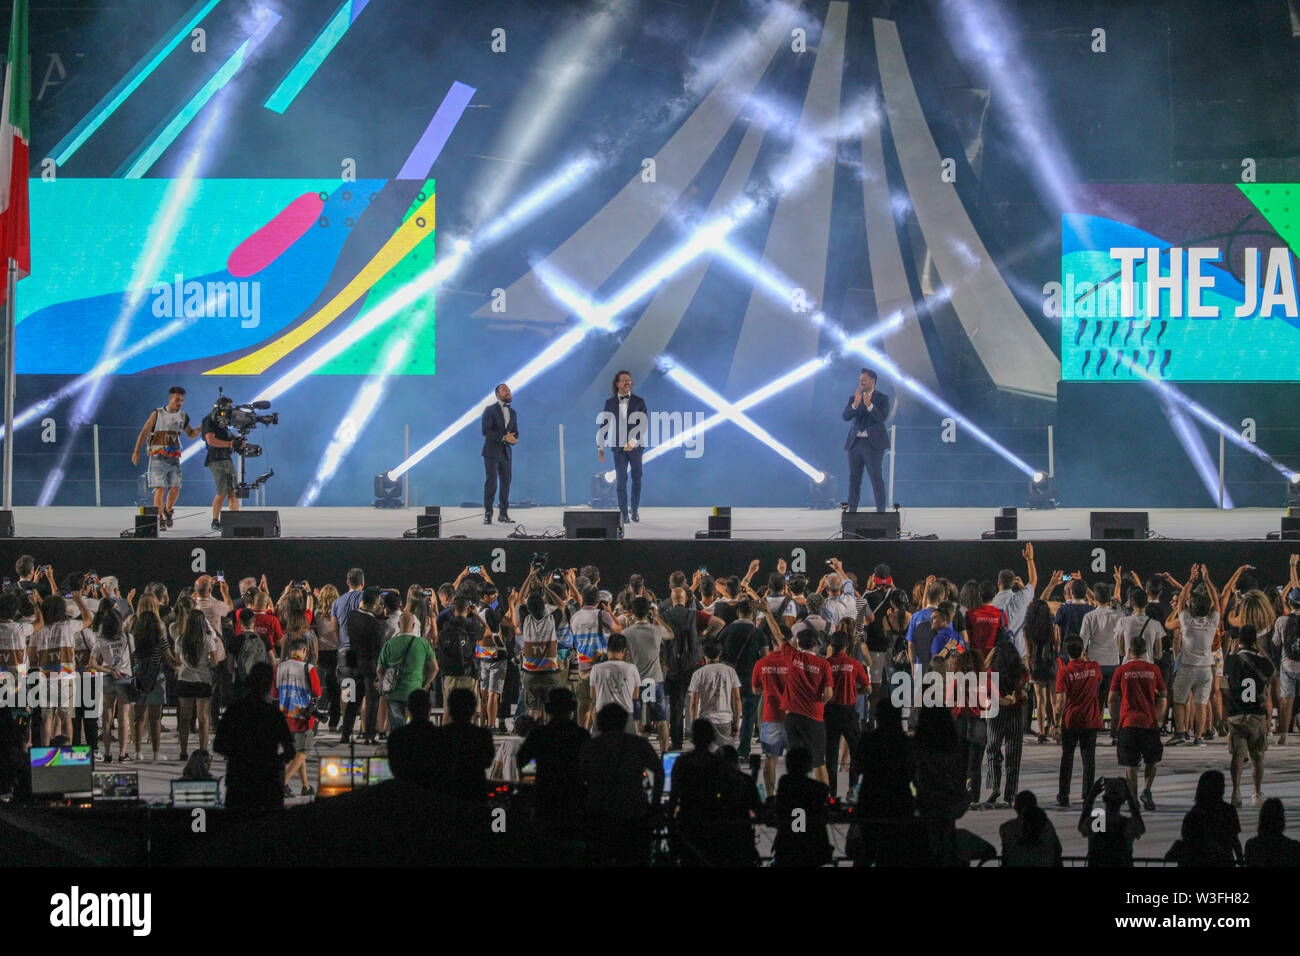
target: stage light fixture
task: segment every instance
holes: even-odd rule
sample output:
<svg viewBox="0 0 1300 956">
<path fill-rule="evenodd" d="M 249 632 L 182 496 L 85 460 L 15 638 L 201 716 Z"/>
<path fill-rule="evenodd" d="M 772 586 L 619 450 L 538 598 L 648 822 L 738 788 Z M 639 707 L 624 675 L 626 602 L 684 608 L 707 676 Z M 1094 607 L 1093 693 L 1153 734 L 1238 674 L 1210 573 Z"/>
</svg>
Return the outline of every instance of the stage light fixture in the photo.
<svg viewBox="0 0 1300 956">
<path fill-rule="evenodd" d="M 1285 506 L 1289 509 L 1296 508 L 1300 508 L 1300 472 L 1292 472 L 1288 477 L 1286 488 Z"/>
<path fill-rule="evenodd" d="M 373 503 L 374 508 L 395 509 L 404 507 L 403 496 L 403 479 L 392 480 L 382 473 L 374 476 L 373 482 L 375 499 Z"/>
<path fill-rule="evenodd" d="M 615 475 L 613 471 L 604 473 L 598 473 L 592 476 L 590 484 L 590 496 L 588 504 L 593 509 L 605 509 L 617 507 Z"/>
<path fill-rule="evenodd" d="M 1056 479 L 1040 470 L 1034 472 L 1030 478 L 1029 487 L 1029 509 L 1034 510 L 1051 510 L 1057 508 L 1056 493 Z"/>
</svg>

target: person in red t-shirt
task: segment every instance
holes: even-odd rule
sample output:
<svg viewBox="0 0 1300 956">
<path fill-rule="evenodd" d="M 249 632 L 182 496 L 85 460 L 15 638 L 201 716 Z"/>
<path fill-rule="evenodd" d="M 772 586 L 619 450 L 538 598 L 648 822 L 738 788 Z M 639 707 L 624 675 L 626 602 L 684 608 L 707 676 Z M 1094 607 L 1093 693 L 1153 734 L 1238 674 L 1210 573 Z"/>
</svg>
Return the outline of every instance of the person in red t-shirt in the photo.
<svg viewBox="0 0 1300 956">
<path fill-rule="evenodd" d="M 281 646 L 283 638 L 283 629 L 269 596 L 264 592 L 257 592 L 254 605 L 255 615 L 253 629 L 264 637 L 269 642 L 274 653 L 281 658 L 288 658 Z"/>
<path fill-rule="evenodd" d="M 832 698 L 833 682 L 830 664 L 826 659 L 816 655 L 817 632 L 810 628 L 804 628 L 798 635 L 799 650 L 792 653 L 782 705 L 786 712 L 785 721 L 786 738 L 790 748 L 803 747 L 811 753 L 814 767 L 813 774 L 821 782 L 830 785 L 826 767 L 827 743 L 824 704 Z"/>
<path fill-rule="evenodd" d="M 767 794 L 774 796 L 777 776 L 777 761 L 786 753 L 787 745 L 784 722 L 785 714 L 783 706 L 791 655 L 797 652 L 784 640 L 779 647 L 758 660 L 754 667 L 751 682 L 754 695 L 762 695 L 762 720 L 760 730 L 760 742 L 763 755 L 763 774 Z"/>
<path fill-rule="evenodd" d="M 859 694 L 869 693 L 871 689 L 870 677 L 861 662 L 845 653 L 854 623 L 848 619 L 849 630 L 838 629 L 831 634 L 827 663 L 830 667 L 832 679 L 832 697 L 824 706 L 824 718 L 827 738 L 826 753 L 830 793 L 837 796 L 837 772 L 839 763 L 840 739 L 844 739 L 850 755 L 849 781 L 856 779 L 857 771 L 854 762 L 860 735 L 860 726 L 855 704 Z"/>
<path fill-rule="evenodd" d="M 1120 713 L 1117 757 L 1119 765 L 1125 769 L 1130 791 L 1137 794 L 1137 766 L 1140 758 L 1145 765 L 1145 787 L 1141 792 L 1142 806 L 1149 811 L 1156 809 L 1151 790 L 1163 752 L 1160 731 L 1167 703 L 1166 687 L 1158 667 L 1142 659 L 1147 649 L 1145 637 L 1139 634 L 1129 641 L 1127 662 L 1119 667 L 1113 675 L 1109 703 L 1110 713 Z"/>
<path fill-rule="evenodd" d="M 995 643 L 999 628 L 1008 626 L 1005 612 L 991 603 L 997 592 L 996 585 L 989 580 L 979 584 L 979 592 L 982 605 L 969 611 L 966 616 L 968 640 L 983 660 L 986 660 Z"/>
<path fill-rule="evenodd" d="M 1070 661 L 1057 672 L 1054 702 L 1056 713 L 1062 714 L 1062 750 L 1059 774 L 1057 805 L 1068 808 L 1074 753 L 1077 746 L 1082 754 L 1083 772 L 1083 799 L 1087 799 L 1095 777 L 1095 754 L 1097 734 L 1102 727 L 1098 691 L 1102 678 L 1101 664 L 1083 658 L 1083 640 L 1076 635 L 1066 639 L 1065 648 Z"/>
</svg>

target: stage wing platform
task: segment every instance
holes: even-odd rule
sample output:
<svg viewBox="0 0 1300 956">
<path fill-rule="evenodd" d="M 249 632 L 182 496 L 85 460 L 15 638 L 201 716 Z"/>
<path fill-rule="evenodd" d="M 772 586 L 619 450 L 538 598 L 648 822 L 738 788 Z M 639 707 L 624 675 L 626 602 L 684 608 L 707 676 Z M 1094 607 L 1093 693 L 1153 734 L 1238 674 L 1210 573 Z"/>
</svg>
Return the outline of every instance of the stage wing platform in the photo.
<svg viewBox="0 0 1300 956">
<path fill-rule="evenodd" d="M 225 538 L 210 530 L 210 511 L 177 507 L 175 527 L 155 539 L 121 538 L 121 531 L 134 527 L 134 508 L 15 508 L 16 535 L 0 558 L 7 570 L 19 553 L 53 564 L 57 574 L 88 569 L 115 574 L 128 586 L 155 579 L 172 585 L 191 582 L 197 573 L 223 571 L 228 580 L 265 572 L 275 588 L 290 579 L 341 585 L 350 566 L 368 569 L 370 583 L 403 588 L 415 582 L 429 587 L 453 579 L 464 566 L 481 565 L 503 584 L 518 585 L 535 554 L 545 554 L 548 568 L 597 564 L 605 583 L 625 581 L 635 571 L 655 578 L 669 570 L 706 568 L 715 575 L 743 574 L 749 559 L 759 558 L 764 575 L 781 559 L 817 580 L 831 556 L 843 560 L 847 569 L 865 577 L 878 562 L 889 563 L 896 581 L 905 586 L 932 573 L 959 580 L 991 578 L 1000 567 L 1023 569 L 1023 541 L 1034 541 L 1042 577 L 1055 569 L 1080 570 L 1089 578 L 1108 576 L 1115 565 L 1144 574 L 1168 569 L 1181 579 L 1192 563 L 1205 562 L 1220 583 L 1240 565 L 1255 565 L 1262 582 L 1284 583 L 1289 554 L 1300 550 L 1300 542 L 1263 540 L 1280 527 L 1280 510 L 1149 510 L 1152 539 L 1089 541 L 1089 508 L 1019 512 L 1019 540 L 981 540 L 981 534 L 992 529 L 995 509 L 902 509 L 902 540 L 839 539 L 839 511 L 786 508 L 734 509 L 731 539 L 694 539 L 707 523 L 708 508 L 643 508 L 640 522 L 626 526 L 623 540 L 565 540 L 562 507 L 519 508 L 512 512 L 514 523 L 485 525 L 478 509 L 444 508 L 441 539 L 402 538 L 421 509 L 279 508 L 282 538 Z"/>
</svg>

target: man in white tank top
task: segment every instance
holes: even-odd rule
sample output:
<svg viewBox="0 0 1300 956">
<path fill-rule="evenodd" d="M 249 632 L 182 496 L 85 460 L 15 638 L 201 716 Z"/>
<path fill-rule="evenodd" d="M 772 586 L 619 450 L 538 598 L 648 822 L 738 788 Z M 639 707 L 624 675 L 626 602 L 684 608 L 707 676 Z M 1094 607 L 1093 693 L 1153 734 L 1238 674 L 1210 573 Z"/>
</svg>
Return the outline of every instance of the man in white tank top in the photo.
<svg viewBox="0 0 1300 956">
<path fill-rule="evenodd" d="M 198 437 L 198 429 L 191 426 L 188 415 L 182 411 L 186 393 L 184 387 L 174 386 L 169 390 L 168 404 L 154 410 L 144 425 L 137 439 L 132 456 L 132 464 L 138 466 L 141 447 L 148 438 L 148 485 L 153 490 L 154 504 L 159 514 L 161 526 L 167 528 L 173 526 L 173 509 L 181 487 L 181 449 L 180 438 L 182 431 L 190 438 Z"/>
</svg>

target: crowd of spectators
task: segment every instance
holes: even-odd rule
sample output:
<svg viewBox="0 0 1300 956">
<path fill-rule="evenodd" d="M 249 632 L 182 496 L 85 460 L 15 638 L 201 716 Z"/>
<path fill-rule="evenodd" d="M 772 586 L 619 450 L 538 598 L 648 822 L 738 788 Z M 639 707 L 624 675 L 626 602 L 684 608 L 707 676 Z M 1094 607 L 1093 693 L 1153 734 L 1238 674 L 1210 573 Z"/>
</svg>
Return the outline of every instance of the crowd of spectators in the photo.
<svg viewBox="0 0 1300 956">
<path fill-rule="evenodd" d="M 1283 836 L 1282 805 L 1263 796 L 1266 749 L 1287 743 L 1300 676 L 1300 581 L 1293 556 L 1289 581 L 1269 591 L 1243 566 L 1218 588 L 1207 566 L 1143 577 L 1116 567 L 1106 581 L 1055 571 L 1042 583 L 1029 543 L 1023 568 L 960 584 L 934 575 L 902 588 L 883 564 L 860 576 L 833 558 L 819 580 L 751 560 L 743 575 L 668 572 L 660 595 L 641 574 L 606 588 L 596 567 L 549 569 L 537 563 L 517 586 L 499 588 L 485 568 L 467 568 L 445 585 L 399 589 L 370 585 L 362 568 L 348 571 L 343 590 L 295 579 L 275 593 L 264 576 L 229 584 L 222 575 L 203 575 L 174 595 L 158 581 L 123 590 L 116 579 L 89 570 L 57 579 L 53 569 L 24 554 L 0 597 L 0 672 L 12 688 L 38 674 L 53 686 L 94 680 L 100 702 L 43 700 L 38 707 L 1 707 L 0 791 L 15 787 L 18 747 L 85 741 L 103 763 L 165 760 L 163 711 L 173 705 L 180 761 L 210 749 L 225 757 L 229 805 L 269 808 L 312 791 L 306 761 L 326 748 L 382 747 L 399 782 L 432 789 L 473 807 L 486 806 L 488 776 L 512 779 L 535 767 L 529 815 L 557 834 L 585 842 L 596 862 L 645 863 L 659 843 L 682 865 L 755 862 L 754 826 L 769 826 L 776 865 L 821 865 L 833 857 L 832 814 L 853 810 L 844 852 L 859 863 L 960 862 L 1000 855 L 1006 865 L 1058 865 L 1062 846 L 1035 794 L 1019 786 L 1023 746 L 1060 747 L 1056 806 L 1070 809 L 1076 756 L 1082 765 L 1076 791 L 1090 863 L 1130 864 L 1165 747 L 1227 743 L 1226 771 L 1205 773 L 1169 859 L 1190 864 L 1291 861 L 1297 844 Z M 967 813 L 996 809 L 1012 813 L 995 848 L 957 826 Z M 1260 807 L 1260 835 L 1241 847 L 1237 816 L 1248 766 L 1251 801 Z M 1098 775 L 1098 743 L 1114 746 L 1115 775 Z"/>
</svg>

